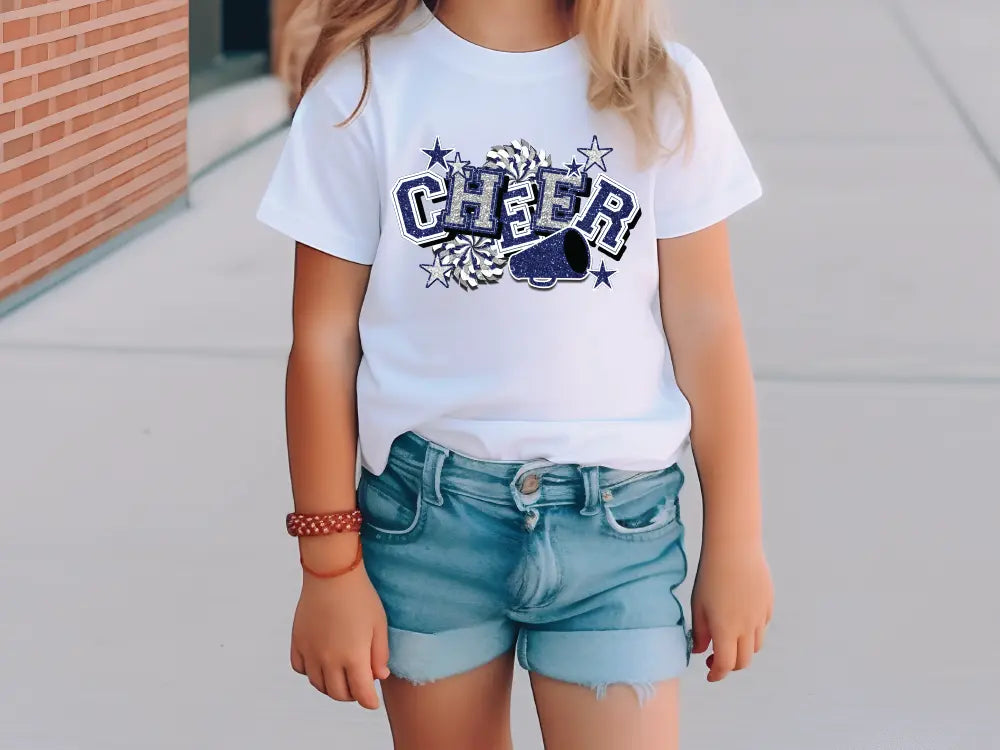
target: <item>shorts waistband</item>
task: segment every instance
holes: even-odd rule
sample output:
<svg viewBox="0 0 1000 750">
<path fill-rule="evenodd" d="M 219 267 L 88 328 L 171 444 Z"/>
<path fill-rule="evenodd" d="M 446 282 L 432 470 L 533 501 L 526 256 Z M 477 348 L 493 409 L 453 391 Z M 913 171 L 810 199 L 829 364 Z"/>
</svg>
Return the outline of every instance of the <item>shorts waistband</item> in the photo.
<svg viewBox="0 0 1000 750">
<path fill-rule="evenodd" d="M 390 449 L 388 465 L 419 483 L 423 500 L 436 504 L 443 503 L 442 491 L 505 505 L 513 504 L 522 511 L 533 507 L 549 505 L 581 505 L 583 514 L 597 513 L 601 503 L 611 497 L 615 486 L 641 477 L 667 473 L 678 466 L 652 471 L 631 471 L 606 467 L 554 462 L 543 459 L 520 461 L 485 460 L 467 456 L 410 431 L 396 437 Z"/>
</svg>

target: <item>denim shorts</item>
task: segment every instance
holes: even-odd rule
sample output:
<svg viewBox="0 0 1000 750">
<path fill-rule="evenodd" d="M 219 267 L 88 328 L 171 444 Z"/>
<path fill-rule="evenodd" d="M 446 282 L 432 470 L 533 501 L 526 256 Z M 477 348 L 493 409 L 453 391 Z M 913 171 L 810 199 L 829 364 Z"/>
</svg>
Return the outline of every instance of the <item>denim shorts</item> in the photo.
<svg viewBox="0 0 1000 750">
<path fill-rule="evenodd" d="M 408 431 L 394 440 L 386 469 L 378 476 L 362 468 L 357 499 L 365 519 L 361 531 L 365 567 L 384 605 L 389 623 L 390 672 L 417 685 L 440 679 L 483 665 L 514 647 L 521 667 L 555 679 L 590 686 L 601 697 L 612 683 L 626 683 L 636 689 L 640 702 L 652 695 L 655 683 L 678 676 L 691 661 L 691 639 L 675 589 L 688 574 L 678 496 L 685 477 L 678 465 L 644 473 L 539 460 L 513 462 L 474 460 Z"/>
</svg>

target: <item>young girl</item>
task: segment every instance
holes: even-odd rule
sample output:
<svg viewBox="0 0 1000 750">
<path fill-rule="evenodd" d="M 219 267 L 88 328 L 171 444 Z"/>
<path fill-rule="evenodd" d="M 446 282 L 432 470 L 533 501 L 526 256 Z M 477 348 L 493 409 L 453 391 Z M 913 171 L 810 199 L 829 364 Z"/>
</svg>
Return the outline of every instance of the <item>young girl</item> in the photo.
<svg viewBox="0 0 1000 750">
<path fill-rule="evenodd" d="M 509 701 L 514 658 L 529 672 L 545 744 L 549 750 L 657 749 L 677 746 L 677 679 L 694 653 L 707 651 L 710 682 L 749 665 L 771 616 L 771 582 L 762 546 L 753 386 L 731 279 L 725 218 L 760 196 L 760 185 L 704 66 L 688 48 L 661 40 L 647 0 L 338 0 L 330 3 L 286 144 L 259 209 L 259 219 L 297 241 L 292 345 L 287 376 L 288 447 L 296 513 L 287 517 L 288 532 L 299 537 L 304 582 L 292 629 L 291 666 L 329 697 L 376 709 L 379 679 L 396 747 L 402 750 L 497 750 L 510 748 Z M 677 501 L 684 477 L 678 463 L 690 437 L 704 497 L 704 532 L 689 629 L 674 591 L 688 573 Z M 354 483 L 359 443 L 362 477 Z"/>
</svg>

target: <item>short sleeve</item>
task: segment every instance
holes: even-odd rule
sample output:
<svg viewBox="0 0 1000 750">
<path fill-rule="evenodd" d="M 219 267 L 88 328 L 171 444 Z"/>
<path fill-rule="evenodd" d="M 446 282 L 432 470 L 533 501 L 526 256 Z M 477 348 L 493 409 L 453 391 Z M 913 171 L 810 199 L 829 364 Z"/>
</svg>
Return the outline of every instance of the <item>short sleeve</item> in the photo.
<svg viewBox="0 0 1000 750">
<path fill-rule="evenodd" d="M 363 115 L 344 126 L 337 127 L 353 110 L 360 94 L 361 71 L 352 66 L 329 67 L 307 90 L 294 114 L 284 146 L 258 207 L 257 219 L 286 236 L 329 254 L 367 265 L 374 263 L 380 233 L 380 209 L 377 165 Z"/>
<path fill-rule="evenodd" d="M 671 43 L 668 48 L 672 57 L 686 72 L 691 92 L 693 138 L 688 147 L 681 146 L 658 166 L 655 177 L 654 196 L 655 224 L 658 238 L 673 238 L 699 231 L 724 220 L 762 195 L 761 185 L 744 148 L 721 101 L 710 74 L 700 60 L 687 47 Z"/>
</svg>

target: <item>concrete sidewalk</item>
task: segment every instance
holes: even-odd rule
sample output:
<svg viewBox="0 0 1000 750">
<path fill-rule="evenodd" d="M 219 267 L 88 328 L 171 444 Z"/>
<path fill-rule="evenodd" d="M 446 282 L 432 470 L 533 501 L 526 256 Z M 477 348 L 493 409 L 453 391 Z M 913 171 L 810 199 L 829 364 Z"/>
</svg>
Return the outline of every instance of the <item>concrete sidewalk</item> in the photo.
<svg viewBox="0 0 1000 750">
<path fill-rule="evenodd" d="M 892 5 L 871 0 L 686 0 L 678 10 L 681 35 L 707 63 L 760 172 L 768 197 L 733 221 L 735 271 L 759 384 L 768 547 L 779 600 L 766 647 L 750 670 L 710 686 L 700 657 L 683 679 L 683 750 L 993 750 L 1000 745 L 1000 645 L 991 632 L 1000 615 L 993 579 L 1000 565 L 994 455 L 1000 442 L 1000 99 L 996 94 L 996 50 L 1000 42 L 1000 9 L 993 0 L 914 0 Z M 290 332 L 291 246 L 253 220 L 253 210 L 283 141 L 282 134 L 208 174 L 193 185 L 191 209 L 0 322 L 0 750 L 156 750 L 327 746 L 379 750 L 390 746 L 384 715 L 333 703 L 288 669 L 288 637 L 299 572 L 292 548 L 276 527 L 290 502 L 283 438 L 282 380 Z M 526 678 L 518 671 L 513 714 L 518 750 L 541 748 Z M 700 530 L 698 493 L 691 468 L 684 506 L 692 574 L 681 593 L 690 595 Z"/>
</svg>

